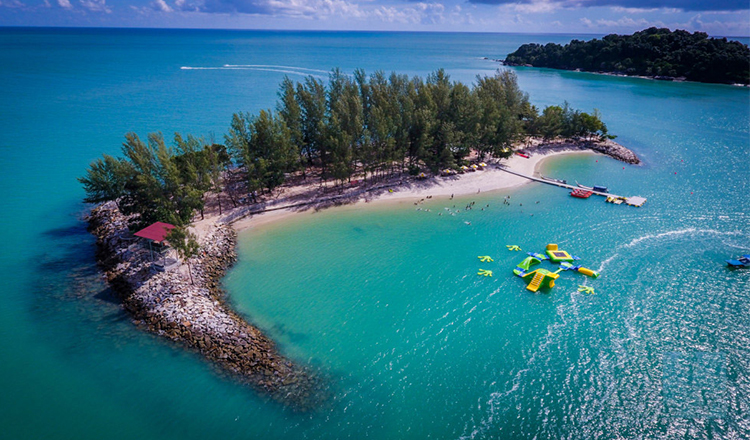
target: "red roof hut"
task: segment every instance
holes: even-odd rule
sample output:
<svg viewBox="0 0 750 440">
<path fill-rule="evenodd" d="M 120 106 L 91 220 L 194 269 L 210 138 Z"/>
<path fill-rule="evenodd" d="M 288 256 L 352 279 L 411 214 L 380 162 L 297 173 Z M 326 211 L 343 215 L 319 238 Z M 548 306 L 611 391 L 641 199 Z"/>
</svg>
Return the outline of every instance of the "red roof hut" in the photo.
<svg viewBox="0 0 750 440">
<path fill-rule="evenodd" d="M 151 246 L 152 241 L 160 244 L 164 242 L 166 237 L 175 226 L 167 223 L 157 222 L 135 233 L 135 236 L 141 237 L 149 240 L 149 248 L 151 252 L 151 259 L 153 262 L 153 252 Z"/>
</svg>

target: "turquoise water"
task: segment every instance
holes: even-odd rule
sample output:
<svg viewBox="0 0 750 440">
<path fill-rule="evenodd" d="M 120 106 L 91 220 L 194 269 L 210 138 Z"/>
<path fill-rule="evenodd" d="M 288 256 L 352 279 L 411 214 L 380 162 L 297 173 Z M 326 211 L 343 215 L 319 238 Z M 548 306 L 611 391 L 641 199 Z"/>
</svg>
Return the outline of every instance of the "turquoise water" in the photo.
<svg viewBox="0 0 750 440">
<path fill-rule="evenodd" d="M 569 156 L 548 160 L 543 173 L 609 187 L 617 193 L 648 197 L 643 209 L 615 206 L 596 199 L 574 201 L 562 190 L 537 185 L 455 201 L 433 200 L 424 213 L 409 203 L 388 207 L 334 209 L 242 233 L 239 263 L 225 280 L 234 306 L 274 337 L 285 353 L 320 370 L 329 381 L 332 399 L 313 414 L 295 414 L 223 379 L 197 357 L 136 330 L 99 279 L 93 261 L 93 243 L 80 219 L 82 193 L 75 179 L 101 153 L 117 154 L 124 132 L 183 131 L 221 139 L 233 112 L 273 107 L 276 86 L 287 72 L 293 79 L 309 73 L 323 76 L 330 67 L 377 69 L 423 75 L 442 66 L 456 79 L 470 83 L 476 74 L 491 74 L 497 65 L 481 57 L 500 58 L 524 42 L 565 42 L 581 36 L 446 34 L 1 29 L 0 38 L 0 243 L 0 273 L 4 282 L 0 322 L 0 437 L 9 439 L 190 438 L 741 438 L 750 436 L 747 408 L 750 403 L 750 273 L 724 269 L 723 259 L 750 252 L 749 200 L 750 95 L 747 89 L 702 84 L 670 83 L 518 67 L 519 81 L 537 107 L 566 101 L 582 110 L 600 109 L 612 132 L 646 161 L 637 168 L 596 156 Z M 523 256 L 505 249 L 507 243 L 539 251 L 550 241 L 581 257 L 584 265 L 603 272 L 597 281 L 564 272 L 552 294 L 530 294 L 510 270 Z M 454 203 L 460 207 L 471 201 L 488 208 L 447 216 L 436 215 Z M 492 279 L 475 275 L 482 266 L 494 270 Z M 576 292 L 583 283 L 596 289 L 594 296 Z M 493 255 L 495 263 L 479 264 L 476 255 Z M 510 208 L 500 201 L 510 193 Z"/>
</svg>

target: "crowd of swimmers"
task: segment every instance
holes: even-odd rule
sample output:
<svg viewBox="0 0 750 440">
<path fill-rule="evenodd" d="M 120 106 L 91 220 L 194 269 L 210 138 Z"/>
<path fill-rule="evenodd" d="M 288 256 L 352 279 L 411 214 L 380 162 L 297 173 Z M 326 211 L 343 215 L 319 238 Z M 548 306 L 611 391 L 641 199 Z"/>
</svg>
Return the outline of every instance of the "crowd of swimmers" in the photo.
<svg viewBox="0 0 750 440">
<path fill-rule="evenodd" d="M 456 205 L 452 205 L 452 208 L 447 207 L 443 208 L 447 213 L 447 215 L 455 216 L 457 214 L 461 212 L 461 209 L 456 209 Z M 511 201 L 511 196 L 506 194 L 503 198 L 502 204 L 506 206 L 512 206 Z M 465 211 L 470 211 L 476 207 L 476 201 L 472 201 L 466 205 L 463 209 Z M 419 205 L 423 203 L 427 200 L 432 198 L 434 196 L 427 196 L 421 199 L 417 202 L 414 202 L 414 205 Z M 416 211 L 432 212 L 430 208 L 425 208 L 417 207 Z M 490 204 L 485 204 L 487 205 L 481 207 L 480 210 L 484 211 L 485 209 L 490 207 Z M 451 194 L 450 200 L 453 200 L 455 194 Z M 445 213 L 441 212 L 437 215 L 441 216 Z M 519 206 L 523 207 L 523 203 L 519 203 Z M 470 225 L 470 222 L 464 222 L 465 224 Z M 540 201 L 539 201 L 534 202 L 539 205 Z M 530 216 L 534 216 L 533 212 Z"/>
</svg>

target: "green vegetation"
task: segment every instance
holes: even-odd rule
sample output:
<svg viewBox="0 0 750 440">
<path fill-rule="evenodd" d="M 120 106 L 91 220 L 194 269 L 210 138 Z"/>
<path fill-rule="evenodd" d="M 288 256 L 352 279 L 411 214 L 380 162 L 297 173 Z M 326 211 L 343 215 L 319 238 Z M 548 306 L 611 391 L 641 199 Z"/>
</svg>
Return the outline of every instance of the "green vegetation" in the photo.
<svg viewBox="0 0 750 440">
<path fill-rule="evenodd" d="M 187 263 L 188 267 L 191 284 L 194 284 L 192 276 L 192 271 L 189 259 L 197 255 L 200 247 L 198 243 L 197 238 L 194 234 L 183 227 L 175 227 L 167 234 L 166 239 L 177 252 L 180 258 Z"/>
<path fill-rule="evenodd" d="M 579 69 L 584 71 L 655 77 L 660 79 L 683 78 L 687 80 L 707 83 L 750 84 L 750 50 L 748 46 L 736 41 L 729 41 L 725 38 L 710 38 L 703 32 L 692 33 L 682 30 L 672 31 L 653 27 L 630 35 L 611 34 L 599 39 L 587 41 L 574 40 L 564 46 L 552 43 L 544 45 L 536 44 L 525 44 L 506 57 L 504 63 L 508 65 L 527 65 L 569 70 Z"/>
<path fill-rule="evenodd" d="M 116 201 L 121 211 L 126 215 L 137 214 L 136 225 L 144 226 L 160 221 L 181 225 L 189 223 L 197 210 L 202 212 L 204 205 L 204 193 L 220 191 L 223 173 L 230 161 L 222 145 L 204 145 L 203 141 L 190 136 L 185 140 L 179 134 L 175 135 L 174 147 L 167 147 L 161 134 L 150 134 L 146 144 L 135 133 L 128 133 L 122 149 L 124 158 L 116 158 L 106 155 L 92 163 L 86 175 L 78 180 L 83 184 L 86 194 L 85 203 L 96 203 Z"/>
<path fill-rule="evenodd" d="M 598 110 L 595 110 L 593 114 L 588 114 L 571 108 L 567 102 L 562 107 L 558 106 L 549 106 L 545 108 L 542 114 L 533 121 L 532 132 L 546 140 L 550 140 L 557 137 L 582 139 L 601 138 L 605 137 L 613 140 L 616 136 L 608 135 L 606 126 L 601 120 Z"/>
<path fill-rule="evenodd" d="M 202 214 L 207 199 L 213 193 L 221 214 L 221 196 L 226 195 L 236 207 L 241 198 L 257 203 L 260 196 L 282 185 L 290 177 L 328 181 L 341 185 L 354 178 L 372 181 L 406 173 L 414 175 L 426 170 L 433 172 L 466 164 L 472 152 L 481 159 L 489 156 L 502 157 L 512 154 L 512 145 L 528 136 L 587 138 L 607 136 L 607 129 L 596 111 L 590 114 L 571 109 L 567 104 L 545 108 L 541 115 L 519 88 L 514 72 L 502 71 L 493 76 L 477 78 L 474 88 L 452 81 L 442 69 L 425 78 L 376 72 L 368 77 L 361 69 L 349 76 L 334 68 L 327 84 L 311 76 L 296 84 L 286 77 L 279 88 L 276 111 L 262 110 L 256 115 L 241 113 L 233 115 L 224 146 L 176 134 L 173 147 L 166 146 L 162 134 L 149 134 L 147 144 L 130 132 L 123 146 L 123 159 L 106 155 L 92 163 L 85 176 L 80 178 L 89 204 L 115 200 L 124 214 L 133 216 L 137 227 L 161 221 L 181 226 L 188 224 L 198 210 Z"/>
</svg>

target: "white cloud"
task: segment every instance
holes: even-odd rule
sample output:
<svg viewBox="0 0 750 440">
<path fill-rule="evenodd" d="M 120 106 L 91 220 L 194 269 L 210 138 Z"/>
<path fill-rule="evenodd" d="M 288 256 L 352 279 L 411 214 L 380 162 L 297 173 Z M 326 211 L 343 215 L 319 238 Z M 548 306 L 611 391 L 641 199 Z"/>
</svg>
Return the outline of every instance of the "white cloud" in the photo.
<svg viewBox="0 0 750 440">
<path fill-rule="evenodd" d="M 277 17 L 298 18 L 325 18 L 333 16 L 351 17 L 355 18 L 362 17 L 366 14 L 360 8 L 358 3 L 354 3 L 347 0 L 204 0 L 196 5 L 187 5 L 185 0 L 178 0 L 174 6 L 181 10 L 191 9 L 199 12 L 218 13 L 235 13 L 253 15 L 261 15 Z"/>
<path fill-rule="evenodd" d="M 1 6 L 13 9 L 19 9 L 26 8 L 26 4 L 21 2 L 18 0 L 7 0 L 3 1 L 0 1 L 0 6 Z"/>
<path fill-rule="evenodd" d="M 562 8 L 563 4 L 557 1 L 538 0 L 527 3 L 517 3 L 513 4 L 513 7 L 516 12 L 523 13 L 548 13 L 553 12 Z"/>
<path fill-rule="evenodd" d="M 278 18 L 321 20 L 345 19 L 362 23 L 370 21 L 392 24 L 412 24 L 431 25 L 449 23 L 467 23 L 474 19 L 457 5 L 446 11 L 446 7 L 440 2 L 423 2 L 383 5 L 377 0 L 197 0 L 201 3 L 190 5 L 196 12 L 238 14 L 250 16 L 267 16 Z M 186 0 L 175 0 L 174 10 L 186 10 Z"/>
<path fill-rule="evenodd" d="M 439 3 L 418 3 L 415 10 L 416 14 L 419 18 L 419 22 L 423 24 L 437 24 L 445 22 L 444 11 L 445 13 L 445 8 L 443 4 Z"/>
<path fill-rule="evenodd" d="M 417 24 L 423 21 L 424 8 L 422 3 L 422 7 L 403 7 L 399 8 L 395 7 L 380 6 L 371 12 L 372 16 L 386 23 Z"/>
<path fill-rule="evenodd" d="M 657 18 L 636 17 L 638 15 L 597 19 L 593 21 L 586 17 L 580 18 L 579 22 L 582 27 L 589 30 L 604 33 L 630 33 L 651 27 L 656 27 L 674 29 L 683 29 L 691 32 L 700 31 L 706 32 L 710 35 L 748 35 L 750 31 L 750 22 L 742 20 L 742 14 L 738 14 L 738 20 L 734 21 L 728 20 L 708 20 L 705 16 L 724 15 L 711 12 L 682 16 L 682 20 L 669 20 L 672 16 L 668 15 Z"/>
<path fill-rule="evenodd" d="M 320 13 L 321 18 L 335 16 L 357 18 L 363 18 L 367 15 L 365 11 L 361 10 L 358 4 L 349 2 L 344 0 L 318 0 L 317 5 L 314 9 L 316 12 Z"/>
<path fill-rule="evenodd" d="M 382 5 L 372 9 L 362 11 L 361 18 L 371 18 L 389 24 L 422 25 L 428 26 L 441 25 L 449 25 L 453 28 L 459 25 L 475 25 L 475 20 L 471 13 L 463 10 L 460 5 L 455 5 L 449 10 L 441 3 L 429 2 L 419 2 L 405 5 L 391 6 Z"/>
<path fill-rule="evenodd" d="M 623 28 L 627 29 L 636 28 L 640 29 L 654 26 L 657 27 L 664 27 L 664 24 L 660 21 L 654 22 L 641 18 L 636 20 L 629 17 L 622 17 L 622 18 L 615 20 L 600 19 L 596 21 L 597 26 L 601 28 Z"/>
<path fill-rule="evenodd" d="M 676 8 L 645 8 L 627 7 L 615 6 L 610 9 L 616 13 L 625 13 L 632 14 L 645 13 L 649 13 L 658 12 L 668 14 L 674 14 L 679 13 L 684 11 Z"/>
<path fill-rule="evenodd" d="M 172 12 L 173 8 L 168 5 L 165 0 L 154 0 L 151 5 L 155 10 L 163 12 Z"/>
<path fill-rule="evenodd" d="M 410 0 L 398 2 L 383 0 L 142 0 L 142 5 L 129 7 L 140 14 L 164 18 L 161 14 L 180 11 L 172 17 L 188 17 L 203 20 L 215 14 L 221 22 L 232 22 L 237 27 L 258 26 L 258 23 L 278 22 L 289 28 L 293 22 L 296 28 L 347 29 L 400 29 L 404 30 L 431 29 L 466 31 L 537 32 L 569 32 L 628 33 L 653 26 L 705 31 L 713 35 L 744 35 L 749 32 L 750 22 L 742 24 L 743 14 L 736 14 L 736 18 L 731 18 L 726 14 L 703 13 L 703 16 L 668 8 L 644 9 L 604 6 L 589 7 L 593 3 L 601 3 L 606 0 L 516 0 L 496 6 L 483 2 L 446 3 L 439 0 Z M 77 0 L 90 11 L 110 12 L 104 0 Z M 60 5 L 67 4 L 71 8 L 71 0 L 46 0 Z M 15 0 L 0 0 L 5 4 Z M 733 19 L 736 23 L 726 23 Z"/>
<path fill-rule="evenodd" d="M 72 9 L 73 7 L 69 0 L 57 0 L 58 5 L 64 9 Z"/>
<path fill-rule="evenodd" d="M 724 21 L 714 20 L 712 21 L 704 20 L 704 16 L 710 13 L 697 14 L 686 21 L 682 23 L 670 23 L 668 27 L 707 32 L 710 35 L 733 36 L 750 34 L 750 22 L 744 19 L 743 14 L 738 14 L 738 20 L 734 21 Z M 709 14 L 713 15 L 713 12 Z"/>
<path fill-rule="evenodd" d="M 106 4 L 106 0 L 79 0 L 80 4 L 85 8 L 93 12 L 98 12 L 111 13 L 112 11 Z M 58 0 L 59 3 L 62 0 Z"/>
</svg>

